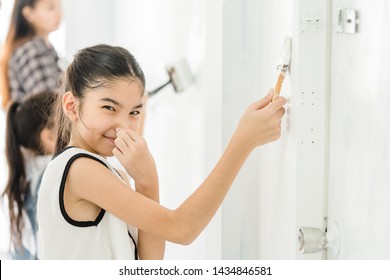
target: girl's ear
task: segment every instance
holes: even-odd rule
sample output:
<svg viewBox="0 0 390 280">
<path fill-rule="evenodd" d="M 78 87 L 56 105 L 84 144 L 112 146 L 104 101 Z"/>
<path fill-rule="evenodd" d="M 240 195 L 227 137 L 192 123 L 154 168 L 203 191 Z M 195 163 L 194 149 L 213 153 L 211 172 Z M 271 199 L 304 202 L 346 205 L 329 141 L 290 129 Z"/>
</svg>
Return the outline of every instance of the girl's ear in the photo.
<svg viewBox="0 0 390 280">
<path fill-rule="evenodd" d="M 30 23 L 33 21 L 33 11 L 32 7 L 28 6 L 25 6 L 22 10 L 22 14 L 25 19 Z"/>
<path fill-rule="evenodd" d="M 74 121 L 78 119 L 78 99 L 74 96 L 72 92 L 69 91 L 65 93 L 62 99 L 62 105 L 64 113 L 71 121 Z"/>
</svg>

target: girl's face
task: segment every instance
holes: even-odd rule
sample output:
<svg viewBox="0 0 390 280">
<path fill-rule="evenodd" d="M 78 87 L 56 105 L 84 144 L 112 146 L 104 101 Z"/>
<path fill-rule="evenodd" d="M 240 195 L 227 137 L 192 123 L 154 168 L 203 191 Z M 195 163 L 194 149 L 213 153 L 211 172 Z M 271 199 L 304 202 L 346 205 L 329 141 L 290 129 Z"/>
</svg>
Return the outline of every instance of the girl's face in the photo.
<svg viewBox="0 0 390 280">
<path fill-rule="evenodd" d="M 42 36 L 46 36 L 50 33 L 58 29 L 60 23 L 62 18 L 62 12 L 60 0 L 38 0 L 33 7 L 25 7 L 23 11 L 24 15 L 26 19 L 33 27 L 38 35 Z"/>
<path fill-rule="evenodd" d="M 127 128 L 136 131 L 139 124 L 140 112 L 143 106 L 142 102 L 143 88 L 141 82 L 137 79 L 132 81 L 122 79 L 110 82 L 109 87 L 100 87 L 86 92 L 81 104 L 78 104 L 78 113 L 76 118 L 72 122 L 73 127 L 72 131 L 70 144 L 104 156 L 112 156 L 112 151 L 115 147 L 116 131 L 117 128 Z"/>
</svg>

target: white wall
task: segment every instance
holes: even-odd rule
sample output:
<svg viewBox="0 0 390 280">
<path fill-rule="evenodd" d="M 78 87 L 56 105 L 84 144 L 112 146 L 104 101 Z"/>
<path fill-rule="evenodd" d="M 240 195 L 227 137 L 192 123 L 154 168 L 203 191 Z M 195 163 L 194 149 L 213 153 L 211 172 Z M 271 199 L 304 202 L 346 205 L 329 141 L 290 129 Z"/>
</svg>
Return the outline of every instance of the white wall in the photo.
<svg viewBox="0 0 390 280">
<path fill-rule="evenodd" d="M 296 199 L 297 187 L 296 183 L 297 177 L 296 171 L 297 153 L 296 142 L 291 133 L 291 124 L 293 120 L 291 114 L 291 97 L 293 93 L 293 86 L 291 82 L 291 71 L 286 77 L 283 85 L 281 95 L 289 99 L 286 108 L 287 112 L 282 123 L 282 135 L 280 140 L 263 148 L 259 157 L 259 163 L 255 170 L 259 177 L 257 201 L 258 205 L 257 225 L 259 234 L 257 237 L 258 241 L 256 248 L 257 258 L 264 259 L 295 259 L 296 251 L 296 237 L 295 226 L 297 211 Z M 293 0 L 283 1 L 262 1 L 257 10 L 263 11 L 257 24 L 258 59 L 256 61 L 260 83 L 259 92 L 266 92 L 270 87 L 274 88 L 277 80 L 277 73 L 276 68 L 280 61 L 281 50 L 285 35 L 292 39 L 292 47 L 296 47 L 296 39 L 293 34 L 294 20 L 294 6 L 298 2 Z M 293 71 L 294 56 L 289 70 Z"/>
<path fill-rule="evenodd" d="M 82 48 L 102 43 L 107 43 L 113 40 L 113 31 L 114 27 L 113 22 L 114 20 L 113 5 L 112 1 L 100 0 L 85 0 L 81 1 L 73 0 L 64 0 L 62 3 L 64 13 L 65 47 L 64 59 L 69 63 L 76 51 Z"/>
<path fill-rule="evenodd" d="M 293 228 L 295 216 L 295 195 L 294 174 L 287 162 L 294 162 L 294 146 L 284 123 L 282 139 L 266 146 L 258 148 L 245 164 L 223 206 L 223 259 L 294 258 L 294 252 L 291 248 L 294 244 L 294 237 Z M 237 123 L 238 119 L 248 104 L 262 98 L 269 90 L 275 86 L 277 75 L 276 67 L 279 62 L 280 51 L 285 35 L 292 36 L 293 1 L 286 1 L 226 0 L 224 2 L 223 29 L 223 119 L 230 120 L 223 123 L 223 139 L 225 144 L 228 140 Z M 287 75 L 282 90 L 282 96 L 289 97 L 291 90 L 290 79 Z"/>
<path fill-rule="evenodd" d="M 223 90 L 222 127 L 223 143 L 226 145 L 237 124 L 239 119 L 249 103 L 262 97 L 264 93 L 259 91 L 260 82 L 256 75 L 258 74 L 256 62 L 258 58 L 257 45 L 256 40 L 258 36 L 252 36 L 256 33 L 257 13 L 257 1 L 243 1 L 230 0 L 224 1 L 223 12 L 223 45 L 222 49 L 223 57 Z M 253 153 L 240 172 L 222 207 L 222 226 L 223 258 L 230 259 L 255 259 L 258 236 L 256 216 L 258 212 L 257 203 L 257 193 L 258 177 L 256 169 L 258 158 Z"/>
</svg>

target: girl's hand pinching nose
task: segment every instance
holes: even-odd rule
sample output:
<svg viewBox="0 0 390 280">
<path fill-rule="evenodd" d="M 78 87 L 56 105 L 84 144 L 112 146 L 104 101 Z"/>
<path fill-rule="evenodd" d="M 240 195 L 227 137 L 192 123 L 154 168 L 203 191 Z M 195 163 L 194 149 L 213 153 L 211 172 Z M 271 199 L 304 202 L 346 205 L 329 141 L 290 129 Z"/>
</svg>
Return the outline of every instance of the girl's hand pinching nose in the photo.
<svg viewBox="0 0 390 280">
<path fill-rule="evenodd" d="M 130 129 L 120 129 L 116 129 L 117 133 L 117 137 L 114 142 L 115 142 L 116 148 L 113 149 L 113 154 L 120 162 L 126 170 L 129 175 L 137 182 L 141 182 L 147 186 L 149 180 L 156 177 L 156 169 L 154 160 L 148 149 L 147 144 L 143 137 L 138 134 L 134 131 Z"/>
</svg>

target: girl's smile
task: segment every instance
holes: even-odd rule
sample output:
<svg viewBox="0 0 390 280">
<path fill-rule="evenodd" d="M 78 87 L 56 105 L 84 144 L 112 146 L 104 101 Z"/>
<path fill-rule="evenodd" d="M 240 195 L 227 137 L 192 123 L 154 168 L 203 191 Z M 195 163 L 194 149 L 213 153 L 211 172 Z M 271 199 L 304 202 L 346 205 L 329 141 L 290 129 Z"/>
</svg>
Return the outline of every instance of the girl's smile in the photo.
<svg viewBox="0 0 390 280">
<path fill-rule="evenodd" d="M 105 136 L 109 142 L 110 141 L 113 145 L 115 145 L 114 140 L 115 142 L 116 137 L 111 137 Z"/>
</svg>

